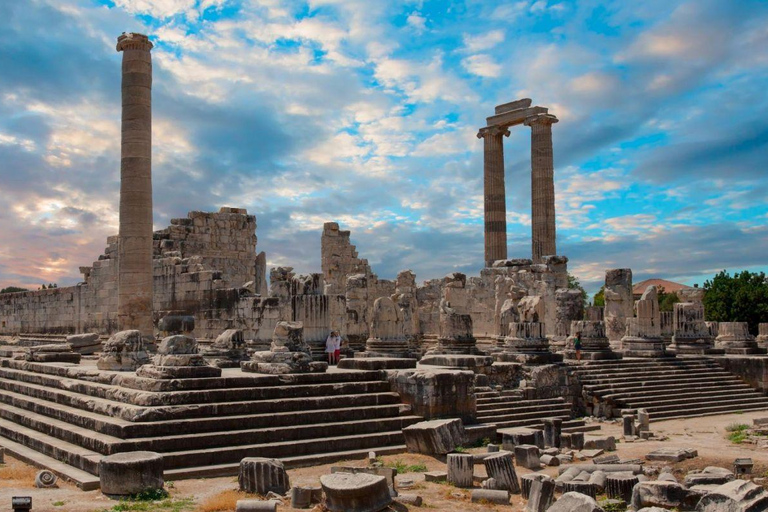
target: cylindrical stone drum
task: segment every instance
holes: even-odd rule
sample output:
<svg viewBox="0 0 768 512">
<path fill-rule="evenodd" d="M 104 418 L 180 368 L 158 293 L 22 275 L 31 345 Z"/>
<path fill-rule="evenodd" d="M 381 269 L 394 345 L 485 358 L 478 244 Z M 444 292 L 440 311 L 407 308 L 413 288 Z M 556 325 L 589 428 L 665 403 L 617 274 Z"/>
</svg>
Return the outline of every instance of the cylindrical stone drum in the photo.
<svg viewBox="0 0 768 512">
<path fill-rule="evenodd" d="M 350 511 L 363 512 L 378 512 L 388 506 L 392 500 L 386 478 L 382 476 L 363 473 L 340 473 L 320 476 L 320 482 L 326 497 L 326 508 L 332 512 L 346 512 Z"/>
<path fill-rule="evenodd" d="M 638 476 L 620 475 L 614 475 L 608 474 L 606 480 L 606 495 L 612 499 L 620 499 L 628 503 L 631 501 L 633 488 L 639 481 Z"/>
<path fill-rule="evenodd" d="M 472 454 L 452 453 L 447 455 L 447 481 L 452 484 L 458 487 L 470 488 L 473 484 L 474 456 Z"/>
<path fill-rule="evenodd" d="M 162 455 L 154 452 L 142 451 L 115 454 L 104 457 L 99 461 L 99 474 L 101 490 L 103 494 L 124 496 L 138 494 L 144 491 L 162 489 L 164 485 L 163 474 L 164 465 Z"/>
<path fill-rule="evenodd" d="M 575 492 L 587 495 L 596 500 L 597 492 L 597 486 L 591 483 L 587 482 L 571 481 L 564 483 L 563 488 L 563 493 L 571 492 Z"/>
</svg>

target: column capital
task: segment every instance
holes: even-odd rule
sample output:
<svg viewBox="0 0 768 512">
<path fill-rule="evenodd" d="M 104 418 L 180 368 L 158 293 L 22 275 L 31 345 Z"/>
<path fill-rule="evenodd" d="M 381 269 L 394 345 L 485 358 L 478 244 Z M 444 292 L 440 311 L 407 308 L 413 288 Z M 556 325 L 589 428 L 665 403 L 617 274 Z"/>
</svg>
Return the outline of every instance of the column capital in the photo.
<svg viewBox="0 0 768 512">
<path fill-rule="evenodd" d="M 524 123 L 526 126 L 539 125 L 551 125 L 560 122 L 555 115 L 549 114 L 539 114 L 532 116 L 525 119 Z"/>
<path fill-rule="evenodd" d="M 483 138 L 487 136 L 498 136 L 500 135 L 510 137 L 510 132 L 507 127 L 501 126 L 496 125 L 496 126 L 483 127 L 478 130 L 477 137 L 478 139 Z"/>
<path fill-rule="evenodd" d="M 137 33 L 122 33 L 117 39 L 116 51 L 119 52 L 130 49 L 133 50 L 139 50 L 150 51 L 153 47 L 153 45 L 146 35 Z"/>
</svg>

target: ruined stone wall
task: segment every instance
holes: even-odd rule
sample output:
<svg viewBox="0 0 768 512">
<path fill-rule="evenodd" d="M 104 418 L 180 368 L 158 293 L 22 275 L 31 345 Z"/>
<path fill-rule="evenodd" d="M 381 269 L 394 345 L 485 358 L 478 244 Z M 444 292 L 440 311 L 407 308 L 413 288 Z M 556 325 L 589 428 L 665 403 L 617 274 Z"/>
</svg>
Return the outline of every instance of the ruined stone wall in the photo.
<svg viewBox="0 0 768 512">
<path fill-rule="evenodd" d="M 338 223 L 329 222 L 324 224 L 321 240 L 321 266 L 326 286 L 325 293 L 330 295 L 335 294 L 344 294 L 346 289 L 346 281 L 349 276 L 357 274 L 373 275 L 367 260 L 359 258 L 356 248 L 350 241 L 350 231 L 340 231 Z"/>
<path fill-rule="evenodd" d="M 186 219 L 173 219 L 168 228 L 155 232 L 154 239 L 153 283 L 155 320 L 171 311 L 195 315 L 197 320 L 195 334 L 200 337 L 214 337 L 237 322 L 251 332 L 258 331 L 264 307 L 241 302 L 239 289 L 245 282 L 254 280 L 256 271 L 256 219 L 241 209 L 223 208 L 217 213 L 191 212 Z M 0 333 L 68 333 L 93 331 L 108 335 L 117 329 L 117 237 L 108 237 L 106 251 L 90 266 L 80 268 L 85 281 L 77 286 L 0 295 Z"/>
</svg>

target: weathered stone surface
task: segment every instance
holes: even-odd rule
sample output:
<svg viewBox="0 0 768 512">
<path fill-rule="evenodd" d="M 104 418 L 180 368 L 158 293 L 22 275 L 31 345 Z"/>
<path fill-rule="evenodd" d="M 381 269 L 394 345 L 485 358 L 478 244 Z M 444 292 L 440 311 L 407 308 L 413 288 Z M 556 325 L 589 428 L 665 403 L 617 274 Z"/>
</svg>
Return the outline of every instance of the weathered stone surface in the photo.
<svg viewBox="0 0 768 512">
<path fill-rule="evenodd" d="M 192 332 L 195 327 L 195 320 L 194 316 L 188 315 L 166 315 L 158 321 L 158 330 L 164 333 L 171 334 L 183 334 Z"/>
<path fill-rule="evenodd" d="M 359 473 L 365 473 L 385 477 L 391 496 L 395 497 L 399 495 L 395 489 L 395 477 L 397 474 L 397 469 L 386 467 L 363 467 L 341 466 L 331 466 L 331 473 L 350 473 L 354 474 Z"/>
<path fill-rule="evenodd" d="M 586 437 L 585 435 L 584 449 L 591 450 L 589 449 L 596 450 L 615 451 L 616 447 L 615 438 L 612 436 L 592 436 Z"/>
<path fill-rule="evenodd" d="M 747 322 L 720 322 L 718 325 L 718 334 L 716 340 L 716 348 L 725 350 L 726 354 L 731 354 L 740 355 L 758 353 L 759 351 L 755 338 L 749 332 Z"/>
<path fill-rule="evenodd" d="M 238 500 L 236 503 L 236 507 L 235 512 L 276 512 L 278 506 L 281 502 L 277 500 L 264 500 L 266 501 L 251 499 L 244 500 Z"/>
<path fill-rule="evenodd" d="M 604 512 L 602 508 L 600 508 L 594 498 L 577 492 L 567 492 L 549 508 L 547 512 Z"/>
<path fill-rule="evenodd" d="M 66 337 L 66 342 L 71 346 L 73 350 L 80 352 L 82 354 L 84 349 L 91 349 L 100 348 L 101 344 L 99 336 L 97 333 L 85 333 L 81 334 L 70 335 Z"/>
<path fill-rule="evenodd" d="M 532 445 L 543 448 L 544 446 L 544 440 L 543 431 L 539 429 L 533 429 L 525 427 L 514 427 L 516 428 L 499 429 L 498 432 L 502 437 L 502 447 L 504 450 L 513 451 L 516 446 L 521 445 Z"/>
<path fill-rule="evenodd" d="M 46 470 L 41 470 L 36 474 L 34 483 L 36 488 L 50 488 L 56 486 L 58 478 L 55 474 L 50 471 Z"/>
<path fill-rule="evenodd" d="M 254 457 L 252 458 L 245 458 L 241 460 L 238 478 L 239 487 L 241 491 L 265 495 L 269 492 L 274 492 L 283 496 L 290 489 L 289 478 L 282 462 L 276 459 Z"/>
<path fill-rule="evenodd" d="M 686 489 L 678 483 L 669 481 L 652 481 L 648 482 L 641 482 L 634 486 L 631 502 L 631 505 L 636 509 L 648 506 L 658 506 L 664 508 L 679 508 L 685 510 L 689 510 L 695 507 L 701 496 L 700 494 Z"/>
<path fill-rule="evenodd" d="M 414 494 L 401 494 L 394 498 L 398 502 L 403 504 L 410 505 L 417 507 L 421 507 L 423 503 L 423 500 L 421 496 Z"/>
<path fill-rule="evenodd" d="M 243 331 L 239 329 L 227 329 L 216 338 L 212 346 L 217 349 L 232 350 L 236 350 L 240 349 L 245 345 L 245 341 Z"/>
<path fill-rule="evenodd" d="M 539 473 L 528 473 L 520 476 L 521 492 L 521 496 L 525 499 L 529 499 L 529 496 L 532 485 L 533 482 L 537 480 L 549 480 L 555 482 L 552 478 L 545 474 Z"/>
<path fill-rule="evenodd" d="M 533 470 L 539 470 L 541 467 L 539 449 L 537 446 L 529 445 L 518 445 L 514 447 L 515 459 L 518 465 Z"/>
<path fill-rule="evenodd" d="M 412 407 L 413 413 L 428 420 L 442 418 L 459 418 L 466 424 L 476 423 L 476 398 L 474 390 L 474 372 L 467 371 L 443 369 L 417 370 L 388 371 L 387 376 L 393 391 L 399 394 L 402 401 Z"/>
<path fill-rule="evenodd" d="M 525 508 L 525 512 L 544 512 L 549 509 L 555 498 L 555 484 L 553 480 L 549 479 L 536 479 L 531 481 L 531 486 L 528 497 L 528 501 Z"/>
<path fill-rule="evenodd" d="M 134 371 L 143 364 L 149 363 L 149 355 L 141 331 L 137 330 L 128 330 L 115 333 L 104 345 L 102 353 L 97 363 L 97 367 L 101 370 L 126 371 Z"/>
<path fill-rule="evenodd" d="M 616 499 L 620 499 L 627 503 L 631 501 L 633 489 L 636 484 L 639 483 L 639 479 L 635 475 L 612 474 L 606 474 L 606 493 L 609 498 Z"/>
<path fill-rule="evenodd" d="M 454 453 L 447 454 L 447 470 L 448 474 L 447 481 L 452 484 L 458 487 L 463 487 L 467 488 L 472 487 L 473 483 L 474 457 L 470 454 Z"/>
<path fill-rule="evenodd" d="M 520 493 L 520 486 L 515 469 L 512 455 L 508 452 L 500 452 L 489 456 L 484 459 L 484 463 L 487 475 L 491 478 L 495 479 L 497 486 L 501 489 L 507 490 L 515 494 Z"/>
<path fill-rule="evenodd" d="M 697 485 L 722 485 L 734 480 L 735 474 L 728 469 L 710 466 L 699 472 L 692 471 L 687 474 L 684 479 L 684 485 L 687 487 L 691 487 Z"/>
<path fill-rule="evenodd" d="M 164 465 L 162 455 L 153 452 L 141 451 L 120 453 L 103 457 L 99 463 L 99 475 L 101 491 L 105 494 L 122 496 L 137 494 L 144 491 L 162 489 L 164 485 L 163 475 Z"/>
<path fill-rule="evenodd" d="M 479 489 L 473 489 L 471 492 L 471 503 L 482 503 L 505 504 L 503 505 L 509 504 L 510 496 L 509 491 L 503 490 Z"/>
<path fill-rule="evenodd" d="M 647 288 L 641 297 L 635 304 L 638 316 L 628 318 L 626 334 L 621 340 L 623 355 L 633 357 L 662 357 L 666 356 L 665 345 L 661 337 L 661 323 L 657 288 L 652 285 Z"/>
<path fill-rule="evenodd" d="M 699 502 L 696 508 L 696 512 L 763 512 L 768 510 L 768 492 L 763 488 L 749 481 L 740 480 L 736 480 L 723 484 L 704 496 Z"/>
<path fill-rule="evenodd" d="M 606 335 L 610 342 L 618 342 L 626 333 L 626 319 L 633 316 L 632 273 L 631 269 L 612 269 L 606 271 L 605 286 L 605 290 L 604 294 L 605 298 L 604 319 L 606 326 Z"/>
<path fill-rule="evenodd" d="M 392 501 L 386 480 L 383 476 L 379 476 L 361 473 L 356 474 L 344 473 L 337 473 L 329 475 L 321 475 L 320 480 L 326 499 L 325 505 L 330 512 L 346 512 L 350 511 L 369 512 L 378 512 L 386 508 Z"/>
<path fill-rule="evenodd" d="M 694 453 L 687 449 L 675 448 L 669 447 L 671 448 L 660 448 L 651 452 L 646 455 L 645 459 L 652 461 L 677 462 L 690 458 Z"/>
<path fill-rule="evenodd" d="M 433 471 L 424 473 L 425 481 L 430 482 L 438 482 L 447 480 L 447 472 L 443 471 Z"/>
<path fill-rule="evenodd" d="M 447 454 L 463 444 L 465 436 L 463 422 L 459 419 L 445 419 L 443 420 L 433 420 L 417 423 L 403 428 L 403 433 L 408 451 L 415 453 L 420 453 L 434 455 L 442 455 Z"/>
</svg>

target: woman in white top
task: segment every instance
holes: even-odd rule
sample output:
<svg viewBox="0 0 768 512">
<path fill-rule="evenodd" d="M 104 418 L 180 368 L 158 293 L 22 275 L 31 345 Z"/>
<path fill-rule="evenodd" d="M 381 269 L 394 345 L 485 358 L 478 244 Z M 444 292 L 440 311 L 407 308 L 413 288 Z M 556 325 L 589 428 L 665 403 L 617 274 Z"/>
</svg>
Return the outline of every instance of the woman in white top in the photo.
<svg viewBox="0 0 768 512">
<path fill-rule="evenodd" d="M 328 356 L 328 361 L 329 365 L 333 364 L 338 362 L 337 351 L 340 351 L 340 346 L 341 340 L 335 331 L 331 331 L 329 335 L 326 340 L 326 346 L 325 350 Z"/>
</svg>

